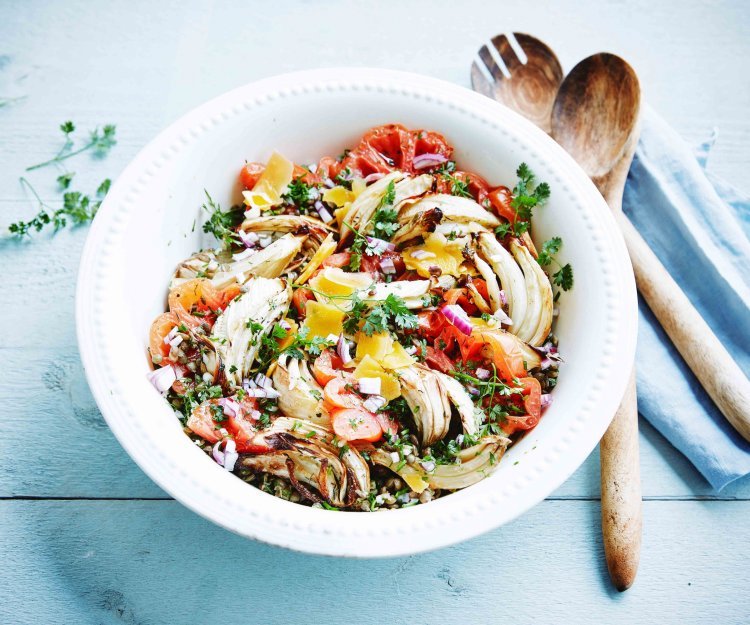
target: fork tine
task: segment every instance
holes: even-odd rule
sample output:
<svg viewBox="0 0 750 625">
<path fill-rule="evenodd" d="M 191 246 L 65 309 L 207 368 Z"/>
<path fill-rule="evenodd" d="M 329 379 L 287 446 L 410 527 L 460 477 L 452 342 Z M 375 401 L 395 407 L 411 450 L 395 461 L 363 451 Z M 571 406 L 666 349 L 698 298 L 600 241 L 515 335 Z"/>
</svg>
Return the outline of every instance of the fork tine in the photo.
<svg viewBox="0 0 750 625">
<path fill-rule="evenodd" d="M 477 51 L 480 58 L 487 68 L 490 74 L 495 81 L 499 81 L 504 79 L 503 72 L 493 57 L 489 49 L 485 44 Z"/>
<path fill-rule="evenodd" d="M 505 65 L 511 75 L 515 68 L 523 64 L 522 61 L 511 44 L 508 38 L 504 33 L 491 38 L 491 42 L 495 49 L 499 57 Z"/>
<path fill-rule="evenodd" d="M 481 66 L 477 61 L 473 61 L 471 67 L 470 73 L 472 86 L 474 90 L 488 97 L 493 97 L 493 88 L 492 83 L 488 80 L 488 76 L 486 67 Z"/>
</svg>

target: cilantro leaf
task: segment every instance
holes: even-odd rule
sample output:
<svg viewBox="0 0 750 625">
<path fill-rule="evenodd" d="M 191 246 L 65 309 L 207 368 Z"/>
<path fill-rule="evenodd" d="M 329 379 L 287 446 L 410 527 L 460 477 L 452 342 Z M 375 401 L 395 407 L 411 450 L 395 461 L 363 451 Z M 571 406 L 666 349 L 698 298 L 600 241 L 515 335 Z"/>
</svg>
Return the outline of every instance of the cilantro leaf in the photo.
<svg viewBox="0 0 750 625">
<path fill-rule="evenodd" d="M 543 243 L 539 254 L 537 260 L 540 265 L 543 266 L 549 265 L 552 261 L 552 257 L 559 252 L 563 240 L 559 237 L 553 237 Z"/>
<path fill-rule="evenodd" d="M 210 213 L 209 220 L 203 224 L 203 230 L 205 233 L 212 234 L 227 248 L 234 244 L 240 242 L 234 228 L 240 224 L 244 218 L 243 211 L 237 208 L 233 208 L 228 211 L 223 211 L 218 203 L 214 201 L 206 190 L 204 190 L 208 201 L 202 205 L 203 209 Z"/>
<path fill-rule="evenodd" d="M 572 266 L 568 263 L 560 268 L 558 271 L 553 274 L 553 280 L 554 284 L 561 287 L 565 291 L 569 290 L 573 287 L 574 281 Z"/>
</svg>

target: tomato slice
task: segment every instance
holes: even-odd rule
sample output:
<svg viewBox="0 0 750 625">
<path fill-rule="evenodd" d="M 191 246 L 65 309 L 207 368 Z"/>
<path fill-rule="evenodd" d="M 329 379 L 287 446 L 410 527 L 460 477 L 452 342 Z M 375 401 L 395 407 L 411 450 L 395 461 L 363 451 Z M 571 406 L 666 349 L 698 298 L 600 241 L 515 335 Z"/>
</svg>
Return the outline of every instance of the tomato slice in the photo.
<svg viewBox="0 0 750 625">
<path fill-rule="evenodd" d="M 413 159 L 415 154 L 416 136 L 402 125 L 398 124 L 389 124 L 371 129 L 365 134 L 360 145 L 365 144 L 369 146 L 386 161 L 390 167 L 413 172 Z"/>
<path fill-rule="evenodd" d="M 467 314 L 471 316 L 476 313 L 478 309 L 471 299 L 466 288 L 462 287 L 463 288 L 455 288 L 446 290 L 443 296 L 445 303 L 450 305 L 457 304 L 462 307 Z"/>
<path fill-rule="evenodd" d="M 323 350 L 313 363 L 312 371 L 316 380 L 320 385 L 325 387 L 328 383 L 335 378 L 340 378 L 345 375 L 341 369 L 343 365 L 341 358 L 336 354 L 330 350 Z"/>
<path fill-rule="evenodd" d="M 434 339 L 440 334 L 446 322 L 444 315 L 438 311 L 433 310 L 431 311 L 422 311 L 417 313 L 418 323 L 417 327 L 419 334 L 428 339 Z"/>
<path fill-rule="evenodd" d="M 332 426 L 334 431 L 339 438 L 348 441 L 367 441 L 371 442 L 379 440 L 383 434 L 383 430 L 380 423 L 375 415 L 364 409 L 360 408 L 348 408 L 335 411 L 332 416 Z"/>
<path fill-rule="evenodd" d="M 219 431 L 222 427 L 225 427 L 226 421 L 222 421 L 218 422 L 214 420 L 214 413 L 211 406 L 218 406 L 219 399 L 212 399 L 202 403 L 192 411 L 186 422 L 187 427 L 203 439 L 211 443 L 215 443 L 223 437 Z"/>
<path fill-rule="evenodd" d="M 362 398 L 347 387 L 353 384 L 354 380 L 352 376 L 348 375 L 343 378 L 343 372 L 340 372 L 342 377 L 335 377 L 327 382 L 324 388 L 324 394 L 325 402 L 331 406 L 339 408 L 354 409 L 356 408 L 361 409 L 364 401 Z"/>
<path fill-rule="evenodd" d="M 296 309 L 299 319 L 304 319 L 306 312 L 306 302 L 315 299 L 315 295 L 310 289 L 302 288 L 296 288 L 292 297 L 292 304 Z"/>
<path fill-rule="evenodd" d="M 539 381 L 532 377 L 525 377 L 519 379 L 522 389 L 522 400 L 524 408 L 526 411 L 526 415 L 513 415 L 506 417 L 506 421 L 501 426 L 504 432 L 509 435 L 518 431 L 529 430 L 535 427 L 538 423 L 541 416 L 541 385 Z"/>
<path fill-rule="evenodd" d="M 159 355 L 165 358 L 169 355 L 170 350 L 170 346 L 164 343 L 164 339 L 179 322 L 177 315 L 172 312 L 168 312 L 160 314 L 152 323 L 149 334 L 149 348 L 151 355 Z"/>
<path fill-rule="evenodd" d="M 417 130 L 412 132 L 415 142 L 415 146 L 414 151 L 415 155 L 428 154 L 439 154 L 449 159 L 451 158 L 453 149 L 447 141 L 444 136 L 434 131 Z"/>
<path fill-rule="evenodd" d="M 351 252 L 342 252 L 340 253 L 333 254 L 324 260 L 321 266 L 324 267 L 335 267 L 342 268 L 348 266 L 351 260 Z"/>
<path fill-rule="evenodd" d="M 448 356 L 446 356 L 444 352 L 428 346 L 426 350 L 426 354 L 425 361 L 428 366 L 434 369 L 436 369 L 444 373 L 449 373 L 455 369 L 455 365 Z"/>
<path fill-rule="evenodd" d="M 495 210 L 499 216 L 503 217 L 513 224 L 517 221 L 518 217 L 515 210 L 511 204 L 513 198 L 511 190 L 507 187 L 503 186 L 499 186 L 491 191 L 488 196 L 491 205 Z"/>
<path fill-rule="evenodd" d="M 399 421 L 394 417 L 393 417 L 387 412 L 376 412 L 374 415 L 384 433 L 388 433 L 394 436 L 398 434 L 400 427 Z"/>
<path fill-rule="evenodd" d="M 240 171 L 240 175 L 239 176 L 242 187 L 246 190 L 252 190 L 265 169 L 265 164 L 257 162 L 251 162 L 245 164 Z"/>
<path fill-rule="evenodd" d="M 394 279 L 397 279 L 406 269 L 404 261 L 400 252 L 394 250 L 382 252 L 382 255 L 375 255 L 371 256 L 367 254 L 363 254 L 361 258 L 361 264 L 360 271 L 372 273 L 376 275 L 380 275 L 384 274 L 381 265 L 381 261 L 388 259 L 392 260 L 395 270 Z"/>
</svg>

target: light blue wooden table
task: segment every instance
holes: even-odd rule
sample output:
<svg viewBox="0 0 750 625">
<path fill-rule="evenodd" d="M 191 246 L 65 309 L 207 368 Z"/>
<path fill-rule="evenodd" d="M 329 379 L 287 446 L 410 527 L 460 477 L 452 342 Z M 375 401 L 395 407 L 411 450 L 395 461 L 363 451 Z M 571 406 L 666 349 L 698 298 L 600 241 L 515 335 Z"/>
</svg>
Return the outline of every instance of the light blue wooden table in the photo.
<svg viewBox="0 0 750 625">
<path fill-rule="evenodd" d="M 132 463 L 108 431 L 87 389 L 77 352 L 73 316 L 76 272 L 85 229 L 23 243 L 0 241 L 4 307 L 0 329 L 0 555 L 0 624 L 189 623 L 335 624 L 342 623 L 747 623 L 750 619 L 750 480 L 746 479 L 717 495 L 685 459 L 645 422 L 640 423 L 645 528 L 640 573 L 633 590 L 618 596 L 608 584 L 600 539 L 598 469 L 596 452 L 554 495 L 512 524 L 460 546 L 425 555 L 381 561 L 347 561 L 305 556 L 247 541 L 215 527 L 171 500 Z M 119 145 L 106 160 L 75 159 L 76 185 L 90 191 L 107 175 L 114 177 L 147 141 L 178 115 L 210 97 L 256 78 L 294 69 L 349 64 L 389 67 L 421 72 L 468 86 L 468 65 L 481 40 L 503 29 L 532 31 L 555 47 L 567 68 L 587 54 L 606 49 L 626 57 L 639 73 L 647 100 L 691 141 L 698 142 L 717 124 L 722 134 L 710 161 L 713 170 L 746 189 L 750 157 L 750 81 L 748 75 L 750 4 L 738 2 L 705 3 L 694 0 L 621 2 L 471 2 L 434 1 L 222 2 L 53 2 L 8 0 L 0 4 L 0 97 L 27 96 L 0 111 L 0 223 L 30 217 L 36 209 L 17 183 L 24 166 L 42 160 L 57 148 L 57 124 L 71 118 L 83 129 L 110 122 L 118 124 Z M 56 198 L 53 171 L 31 177 L 44 198 Z"/>
</svg>

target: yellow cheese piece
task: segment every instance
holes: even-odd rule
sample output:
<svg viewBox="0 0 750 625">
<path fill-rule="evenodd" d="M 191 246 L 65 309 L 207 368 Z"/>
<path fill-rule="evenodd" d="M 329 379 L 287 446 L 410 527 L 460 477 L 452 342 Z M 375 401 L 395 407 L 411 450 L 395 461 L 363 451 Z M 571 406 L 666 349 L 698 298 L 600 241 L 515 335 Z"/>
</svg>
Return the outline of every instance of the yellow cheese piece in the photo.
<svg viewBox="0 0 750 625">
<path fill-rule="evenodd" d="M 284 320 L 290 327 L 290 329 L 286 331 L 287 335 L 283 338 L 278 340 L 279 349 L 283 350 L 294 342 L 299 327 L 297 323 L 293 320 L 286 318 Z"/>
<path fill-rule="evenodd" d="M 405 472 L 401 474 L 401 476 L 411 489 L 418 494 L 422 492 L 427 488 L 428 484 L 420 473 L 414 472 Z"/>
<path fill-rule="evenodd" d="M 359 332 L 355 338 L 357 342 L 356 359 L 362 359 L 366 356 L 369 356 L 379 362 L 380 362 L 393 350 L 394 342 L 389 333 L 378 333 L 368 337 L 364 332 Z"/>
<path fill-rule="evenodd" d="M 310 280 L 310 286 L 317 291 L 315 294 L 318 299 L 326 299 L 325 296 L 348 296 L 358 290 L 364 289 L 370 286 L 373 281 L 372 277 L 369 273 L 363 272 L 344 272 L 341 268 L 335 267 L 327 267 Z"/>
<path fill-rule="evenodd" d="M 279 153 L 274 152 L 269 159 L 263 172 L 252 190 L 243 192 L 245 204 L 251 208 L 258 208 L 262 210 L 267 210 L 281 203 L 281 197 L 286 191 L 288 186 L 292 179 L 294 164 Z"/>
<path fill-rule="evenodd" d="M 400 385 L 397 378 L 383 369 L 377 361 L 368 355 L 366 355 L 359 364 L 354 371 L 354 376 L 356 379 L 367 378 L 379 378 L 381 381 L 381 390 L 380 394 L 389 401 L 393 400 L 401 395 Z"/>
<path fill-rule="evenodd" d="M 351 203 L 355 198 L 354 193 L 342 186 L 337 186 L 330 189 L 326 189 L 323 193 L 323 200 L 326 202 L 335 204 L 339 208 L 344 207 L 347 203 Z"/>
<path fill-rule="evenodd" d="M 445 236 L 439 233 L 431 233 L 425 237 L 424 244 L 407 248 L 402 253 L 407 270 L 415 270 L 421 277 L 430 278 L 430 267 L 436 266 L 441 269 L 442 273 L 458 277 L 462 274 L 462 264 L 464 260 L 460 243 L 448 241 Z M 413 256 L 413 251 L 422 250 L 428 253 L 428 257 L 420 259 Z"/>
<path fill-rule="evenodd" d="M 303 271 L 294 283 L 299 284 L 304 284 L 326 259 L 333 254 L 336 249 L 337 245 L 332 232 L 330 233 L 322 243 Z"/>
<path fill-rule="evenodd" d="M 354 178 L 352 181 L 352 191 L 355 200 L 364 190 L 367 186 L 363 178 Z"/>
<path fill-rule="evenodd" d="M 391 351 L 386 356 L 380 360 L 380 364 L 386 369 L 391 370 L 409 366 L 415 363 L 415 359 L 409 355 L 401 344 L 397 342 L 393 342 Z"/>
<path fill-rule="evenodd" d="M 319 337 L 325 338 L 330 334 L 339 335 L 343 330 L 343 326 L 344 312 L 333 306 L 311 300 L 306 302 L 306 316 L 302 327 L 308 329 L 308 338 Z"/>
</svg>

